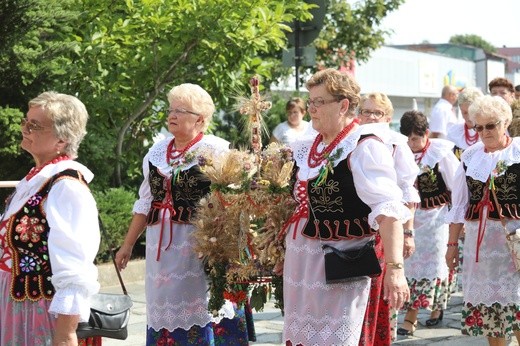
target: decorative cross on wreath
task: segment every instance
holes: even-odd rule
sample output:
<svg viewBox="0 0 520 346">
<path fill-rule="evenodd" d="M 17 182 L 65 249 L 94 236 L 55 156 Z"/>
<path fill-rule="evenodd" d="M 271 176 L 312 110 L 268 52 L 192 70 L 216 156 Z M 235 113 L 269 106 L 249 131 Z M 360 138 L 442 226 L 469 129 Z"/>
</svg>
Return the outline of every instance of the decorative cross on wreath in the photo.
<svg viewBox="0 0 520 346">
<path fill-rule="evenodd" d="M 245 100 L 240 108 L 240 113 L 249 116 L 247 124 L 250 130 L 251 140 L 251 149 L 255 155 L 259 155 L 262 147 L 261 135 L 262 113 L 270 109 L 272 104 L 261 97 L 259 91 L 259 78 L 255 76 L 249 80 L 251 92 L 251 98 Z"/>
</svg>

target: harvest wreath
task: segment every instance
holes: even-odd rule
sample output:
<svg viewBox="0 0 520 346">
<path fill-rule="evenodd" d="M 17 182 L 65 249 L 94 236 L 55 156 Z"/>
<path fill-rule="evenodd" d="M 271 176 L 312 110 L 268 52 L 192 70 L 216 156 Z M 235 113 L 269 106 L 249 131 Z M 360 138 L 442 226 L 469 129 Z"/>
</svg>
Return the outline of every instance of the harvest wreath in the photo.
<svg viewBox="0 0 520 346">
<path fill-rule="evenodd" d="M 258 90 L 258 80 L 255 76 L 250 82 L 252 97 L 243 102 L 241 113 L 246 115 L 251 136 L 252 151 L 229 150 L 211 161 L 199 156 L 199 165 L 211 181 L 211 193 L 201 200 L 194 223 L 196 244 L 195 249 L 204 263 L 210 284 L 210 298 L 208 309 L 215 316 L 224 303 L 224 299 L 229 299 L 240 306 L 246 302 L 248 293 L 251 292 L 251 306 L 258 311 L 262 309 L 269 296 L 273 285 L 278 307 L 283 308 L 281 301 L 281 278 L 273 275 L 274 266 L 282 264 L 284 253 L 284 236 L 280 233 L 295 208 L 295 203 L 290 194 L 290 182 L 294 163 L 291 150 L 285 146 L 274 143 L 261 150 L 260 130 L 261 112 L 269 109 L 270 105 L 260 97 Z"/>
</svg>

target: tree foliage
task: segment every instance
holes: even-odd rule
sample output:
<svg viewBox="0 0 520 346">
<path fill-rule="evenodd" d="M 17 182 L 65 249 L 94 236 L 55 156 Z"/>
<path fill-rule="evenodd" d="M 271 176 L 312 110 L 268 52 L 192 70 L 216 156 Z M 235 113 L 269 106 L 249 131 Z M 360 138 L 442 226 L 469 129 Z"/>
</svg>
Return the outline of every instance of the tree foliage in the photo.
<svg viewBox="0 0 520 346">
<path fill-rule="evenodd" d="M 493 45 L 485 40 L 481 37 L 477 35 L 473 34 L 465 34 L 461 35 L 455 35 L 450 38 L 449 41 L 450 44 L 454 44 L 467 45 L 483 49 L 486 53 L 495 53 L 496 49 Z"/>
<path fill-rule="evenodd" d="M 369 0 L 352 2 L 343 0 L 329 0 L 329 7 L 327 16 L 325 18 L 324 27 L 315 43 L 317 50 L 317 60 L 321 66 L 328 67 L 336 67 L 345 66 L 353 58 L 360 61 L 366 61 L 370 57 L 370 53 L 384 44 L 386 37 L 390 32 L 379 27 L 383 19 L 391 12 L 397 9 L 405 0 Z"/>
<path fill-rule="evenodd" d="M 90 115 L 87 135 L 80 149 L 79 160 L 93 170 L 96 176 L 95 185 L 102 189 L 121 186 L 137 186 L 141 179 L 141 161 L 150 143 L 165 123 L 166 92 L 174 85 L 187 82 L 200 84 L 213 96 L 219 110 L 211 129 L 238 146 L 241 142 L 240 116 L 234 107 L 235 96 L 248 95 L 248 80 L 254 74 L 260 75 L 266 87 L 288 71 L 281 68 L 280 55 L 286 44 L 287 24 L 297 19 L 305 22 L 309 17 L 309 5 L 301 0 L 4 0 L 0 6 L 0 100 L 0 118 L 9 120 L 0 122 L 2 129 L 9 127 L 8 135 L 0 139 L 3 149 L 0 153 L 0 180 L 15 180 L 24 175 L 9 169 L 15 160 L 24 159 L 18 169 L 26 172 L 30 167 L 28 156 L 18 150 L 16 135 L 17 127 L 30 99 L 46 89 L 77 95 L 86 105 Z M 403 0 L 368 0 L 351 5 L 345 0 L 330 0 L 329 13 L 322 33 L 316 43 L 321 64 L 328 66 L 339 66 L 338 60 L 347 60 L 353 50 L 357 59 L 366 60 L 371 51 L 383 44 L 385 32 L 376 28 L 383 17 L 398 6 Z M 280 113 L 276 119 L 284 120 L 285 113 Z M 270 129 L 277 123 L 268 121 Z"/>
</svg>

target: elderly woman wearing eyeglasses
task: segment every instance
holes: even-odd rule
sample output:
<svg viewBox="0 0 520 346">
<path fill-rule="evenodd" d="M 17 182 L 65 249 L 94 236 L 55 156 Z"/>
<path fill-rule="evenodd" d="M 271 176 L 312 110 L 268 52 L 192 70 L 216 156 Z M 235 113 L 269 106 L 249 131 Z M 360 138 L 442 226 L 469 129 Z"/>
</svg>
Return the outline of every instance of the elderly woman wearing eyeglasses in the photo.
<svg viewBox="0 0 520 346">
<path fill-rule="evenodd" d="M 417 325 L 418 312 L 420 308 L 431 310 L 430 318 L 425 322 L 426 326 L 431 327 L 437 325 L 443 318 L 443 311 L 447 305 L 454 283 L 444 259 L 449 230 L 444 220 L 450 204 L 450 191 L 454 188 L 453 175 L 460 163 L 452 151 L 453 143 L 443 139 L 429 138 L 428 122 L 426 116 L 418 111 L 408 111 L 403 114 L 400 121 L 400 132 L 408 137 L 408 144 L 415 155 L 415 161 L 420 170 L 416 178 L 416 184 L 420 197 L 420 202 L 416 207 L 414 218 L 416 252 L 405 261 L 406 274 L 411 293 L 411 299 L 406 305 L 407 310 L 402 327 L 397 330 L 398 335 L 413 335 Z"/>
<path fill-rule="evenodd" d="M 284 322 L 283 341 L 288 345 L 357 345 L 364 330 L 363 322 L 368 303 L 372 280 L 379 280 L 384 288 L 384 297 L 392 307 L 400 308 L 409 295 L 403 270 L 403 222 L 410 218 L 410 211 L 402 204 L 402 192 L 397 185 L 392 156 L 381 140 L 358 125 L 355 112 L 360 98 L 360 87 L 352 77 L 335 69 L 325 69 L 314 74 L 306 83 L 309 94 L 309 112 L 317 134 L 312 140 L 296 142 L 293 146 L 296 165 L 294 195 L 298 203 L 287 229 L 285 258 L 283 270 L 284 306 Z M 384 260 L 371 251 L 373 263 L 381 259 L 383 272 L 379 278 L 371 278 L 365 271 L 353 281 L 336 281 L 326 274 L 346 266 L 326 266 L 326 251 L 332 247 L 339 251 L 371 248 L 374 241 L 376 253 L 380 255 L 382 243 L 385 250 Z M 370 328 L 375 329 L 376 325 L 371 323 Z"/>
<path fill-rule="evenodd" d="M 413 153 L 407 144 L 407 137 L 389 128 L 394 112 L 392 102 L 385 93 L 373 92 L 362 96 L 360 102 L 358 110 L 358 118 L 365 131 L 377 131 L 379 137 L 386 145 L 393 157 L 394 165 L 397 177 L 397 183 L 403 193 L 403 200 L 413 216 L 415 204 L 420 202 L 418 192 L 414 186 L 419 170 L 415 162 Z M 380 295 L 382 287 L 372 289 L 368 308 L 365 314 L 365 326 L 376 324 L 375 335 L 368 332 L 363 333 L 359 345 L 388 345 L 395 337 L 397 322 L 397 311 L 388 312 L 389 308 L 387 302 L 371 295 Z M 404 233 L 404 241 L 403 256 L 405 260 L 412 255 L 415 250 L 413 217 L 403 223 Z M 390 335 L 378 330 L 387 330 L 389 322 L 392 331 Z M 371 316 L 377 316 L 377 321 L 371 320 Z M 379 305 L 375 306 L 372 301 L 379 301 Z M 385 317 L 388 313 L 391 317 L 390 321 Z M 372 286 L 380 282 L 373 280 Z M 385 314 L 379 313 L 385 310 Z"/>
<path fill-rule="evenodd" d="M 215 342 L 212 316 L 208 312 L 208 286 L 202 262 L 192 247 L 195 228 L 190 222 L 197 211 L 197 204 L 210 190 L 210 179 L 200 170 L 198 155 L 211 156 L 228 150 L 229 143 L 219 137 L 204 134 L 210 122 L 215 109 L 211 96 L 198 85 L 186 83 L 172 88 L 168 94 L 169 105 L 167 123 L 168 129 L 173 136 L 160 141 L 151 147 L 143 162 L 143 173 L 144 179 L 139 191 L 139 198 L 134 204 L 132 221 L 122 246 L 116 255 L 116 263 L 121 269 L 125 268 L 130 258 L 133 247 L 142 232 L 146 229 L 146 265 L 147 345 L 168 345 L 172 343 L 187 345 L 211 345 Z M 225 318 L 219 328 L 219 340 L 228 345 L 248 345 L 248 337 L 244 318 Z"/>
<path fill-rule="evenodd" d="M 0 345 L 101 345 L 101 337 L 78 340 L 76 333 L 78 323 L 88 321 L 90 316 L 89 297 L 98 292 L 97 269 L 93 262 L 99 248 L 100 239 L 96 202 L 87 184 L 95 177 L 88 168 L 76 161 L 79 147 L 86 133 L 88 113 L 84 104 L 76 97 L 51 91 L 42 93 L 30 101 L 27 117 L 21 120 L 21 147 L 33 157 L 35 165 L 18 184 L 15 191 L 8 199 L 5 212 L 0 219 Z"/>
<path fill-rule="evenodd" d="M 487 337 L 489 345 L 506 345 L 506 339 L 514 333 L 520 342 L 520 272 L 516 271 L 511 255 L 506 244 L 506 232 L 515 232 L 520 226 L 520 216 L 518 212 L 520 205 L 520 139 L 508 137 L 506 130 L 512 119 L 511 107 L 502 98 L 487 95 L 477 99 L 469 108 L 469 115 L 475 126 L 481 141 L 467 149 L 461 156 L 461 163 L 454 177 L 455 184 L 452 193 L 452 207 L 446 219 L 450 224 L 450 229 L 446 259 L 448 266 L 453 269 L 458 265 L 458 249 L 456 245 L 460 230 L 465 227 L 464 260 L 462 274 L 464 301 L 461 319 L 462 326 L 461 332 L 466 335 Z"/>
</svg>

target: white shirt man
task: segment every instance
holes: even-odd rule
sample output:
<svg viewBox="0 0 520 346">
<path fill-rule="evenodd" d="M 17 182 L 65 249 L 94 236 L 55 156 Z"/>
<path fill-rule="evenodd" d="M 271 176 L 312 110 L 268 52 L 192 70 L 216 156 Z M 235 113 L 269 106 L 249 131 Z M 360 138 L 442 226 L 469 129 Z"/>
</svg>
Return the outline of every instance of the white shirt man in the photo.
<svg viewBox="0 0 520 346">
<path fill-rule="evenodd" d="M 442 90 L 441 98 L 435 105 L 432 110 L 429 122 L 430 138 L 446 138 L 448 127 L 452 124 L 456 124 L 458 121 L 456 114 L 453 109 L 453 107 L 457 100 L 458 96 L 458 90 L 453 86 L 445 86 Z"/>
</svg>

